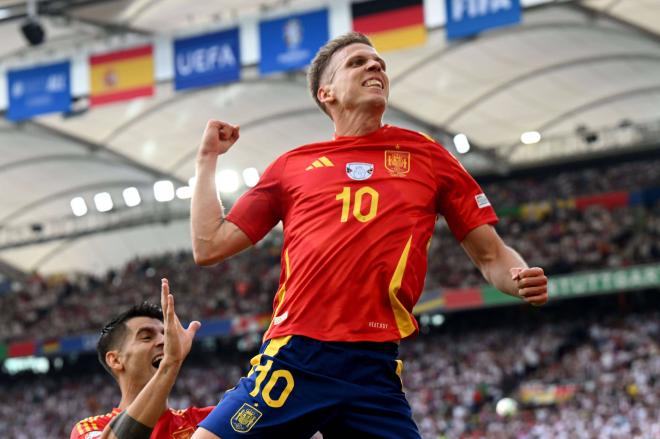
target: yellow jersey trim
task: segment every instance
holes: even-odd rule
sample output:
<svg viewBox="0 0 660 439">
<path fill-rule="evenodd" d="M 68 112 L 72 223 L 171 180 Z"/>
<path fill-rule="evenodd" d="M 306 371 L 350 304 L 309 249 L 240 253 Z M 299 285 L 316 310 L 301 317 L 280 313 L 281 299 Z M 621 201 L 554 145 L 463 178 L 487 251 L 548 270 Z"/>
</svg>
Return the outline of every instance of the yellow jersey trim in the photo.
<svg viewBox="0 0 660 439">
<path fill-rule="evenodd" d="M 278 300 L 278 304 L 274 312 L 268 329 L 264 335 L 268 333 L 272 327 L 275 321 L 275 319 L 278 315 L 284 301 L 286 293 L 286 284 L 289 278 L 291 273 L 289 256 L 287 248 L 284 253 L 285 264 L 285 268 L 286 276 L 284 281 L 276 294 Z"/>
<path fill-rule="evenodd" d="M 394 274 L 389 285 L 389 296 L 390 302 L 395 319 L 401 338 L 405 338 L 415 331 L 415 327 L 410 315 L 408 312 L 398 299 L 397 294 L 401 286 L 410 250 L 412 239 L 412 234 L 409 238 L 397 264 Z"/>
</svg>

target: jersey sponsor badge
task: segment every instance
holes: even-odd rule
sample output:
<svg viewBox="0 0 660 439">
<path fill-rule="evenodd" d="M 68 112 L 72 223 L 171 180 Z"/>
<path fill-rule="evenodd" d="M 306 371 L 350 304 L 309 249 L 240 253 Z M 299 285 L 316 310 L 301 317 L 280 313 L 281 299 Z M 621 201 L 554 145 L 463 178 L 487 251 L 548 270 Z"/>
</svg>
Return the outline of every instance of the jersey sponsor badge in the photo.
<svg viewBox="0 0 660 439">
<path fill-rule="evenodd" d="M 288 309 L 287 311 L 280 315 L 275 317 L 273 320 L 273 325 L 278 325 L 285 321 L 288 317 Z"/>
<path fill-rule="evenodd" d="M 385 167 L 392 176 L 403 177 L 409 173 L 411 164 L 411 157 L 410 152 L 397 150 L 385 150 Z"/>
<path fill-rule="evenodd" d="M 91 431 L 93 432 L 88 432 L 84 437 L 84 439 L 93 439 L 102 436 L 102 432 L 98 431 Z"/>
<path fill-rule="evenodd" d="M 480 209 L 486 207 L 491 206 L 490 202 L 489 201 L 484 193 L 481 193 L 477 195 L 476 194 L 475 198 L 477 205 Z"/>
<path fill-rule="evenodd" d="M 360 181 L 365 180 L 369 178 L 373 175 L 374 169 L 374 165 L 369 163 L 364 163 L 355 162 L 351 163 L 346 163 L 346 173 L 351 179 Z"/>
<path fill-rule="evenodd" d="M 252 406 L 246 403 L 244 403 L 241 407 L 233 416 L 230 421 L 232 427 L 236 432 L 241 433 L 245 433 L 251 430 L 251 429 L 257 422 L 261 418 L 262 414 L 259 410 Z"/>
</svg>

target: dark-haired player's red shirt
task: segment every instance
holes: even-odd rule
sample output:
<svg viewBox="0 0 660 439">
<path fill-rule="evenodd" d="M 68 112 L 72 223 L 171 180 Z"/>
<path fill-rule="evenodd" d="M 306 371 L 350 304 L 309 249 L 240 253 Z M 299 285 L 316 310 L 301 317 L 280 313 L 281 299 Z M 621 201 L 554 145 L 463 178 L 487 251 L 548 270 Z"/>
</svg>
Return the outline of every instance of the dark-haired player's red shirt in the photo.
<svg viewBox="0 0 660 439">
<path fill-rule="evenodd" d="M 240 198 L 227 216 L 227 220 L 235 224 L 255 243 L 281 220 L 284 227 L 280 287 L 275 297 L 273 319 L 264 339 L 288 335 L 301 335 L 324 341 L 395 341 L 409 336 L 419 329 L 411 312 L 422 291 L 427 268 L 427 251 L 438 213 L 443 215 L 457 240 L 462 241 L 469 231 L 481 225 L 495 223 L 497 218 L 483 191 L 457 160 L 441 146 L 424 134 L 387 125 L 366 136 L 336 138 L 332 141 L 307 145 L 281 155 L 265 172 L 258 184 Z"/>
<path fill-rule="evenodd" d="M 214 407 L 207 407 L 201 408 L 191 407 L 183 410 L 175 410 L 169 409 L 165 411 L 158 421 L 154 428 L 150 437 L 152 439 L 189 439 L 196 429 L 198 424 L 212 411 Z M 102 432 L 108 423 L 122 411 L 118 408 L 114 408 L 109 414 L 90 417 L 80 421 L 75 425 L 70 435 L 70 439 L 92 439 L 100 437 Z"/>
</svg>

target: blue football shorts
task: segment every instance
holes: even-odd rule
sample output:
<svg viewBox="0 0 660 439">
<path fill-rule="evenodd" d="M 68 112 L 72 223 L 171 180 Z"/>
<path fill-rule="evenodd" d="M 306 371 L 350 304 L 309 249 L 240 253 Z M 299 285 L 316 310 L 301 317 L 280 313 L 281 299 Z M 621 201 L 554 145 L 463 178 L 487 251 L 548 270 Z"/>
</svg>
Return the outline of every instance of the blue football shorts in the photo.
<svg viewBox="0 0 660 439">
<path fill-rule="evenodd" d="M 398 358 L 398 345 L 394 343 L 350 342 L 323 342 L 301 336 L 287 336 L 268 340 L 261 348 L 260 353 L 253 358 L 249 374 L 241 379 L 236 387 L 226 392 L 218 405 L 200 425 L 223 439 L 244 438 L 308 439 L 319 430 L 325 439 L 368 438 L 403 439 L 419 439 L 420 435 L 412 416 L 411 409 L 402 390 L 401 374 L 402 364 Z"/>
</svg>

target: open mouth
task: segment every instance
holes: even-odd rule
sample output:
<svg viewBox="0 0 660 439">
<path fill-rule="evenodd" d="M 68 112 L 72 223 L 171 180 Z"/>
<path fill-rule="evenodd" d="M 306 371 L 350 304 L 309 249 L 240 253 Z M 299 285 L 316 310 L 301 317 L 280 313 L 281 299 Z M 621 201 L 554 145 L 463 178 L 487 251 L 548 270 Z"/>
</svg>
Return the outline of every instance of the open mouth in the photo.
<svg viewBox="0 0 660 439">
<path fill-rule="evenodd" d="M 152 362 L 152 366 L 157 369 L 158 369 L 161 362 L 164 356 L 160 355 L 156 357 L 155 357 Z"/>
<path fill-rule="evenodd" d="M 372 78 L 363 82 L 362 85 L 369 88 L 375 88 L 384 89 L 384 86 L 382 81 L 378 79 L 374 78 Z"/>
</svg>

